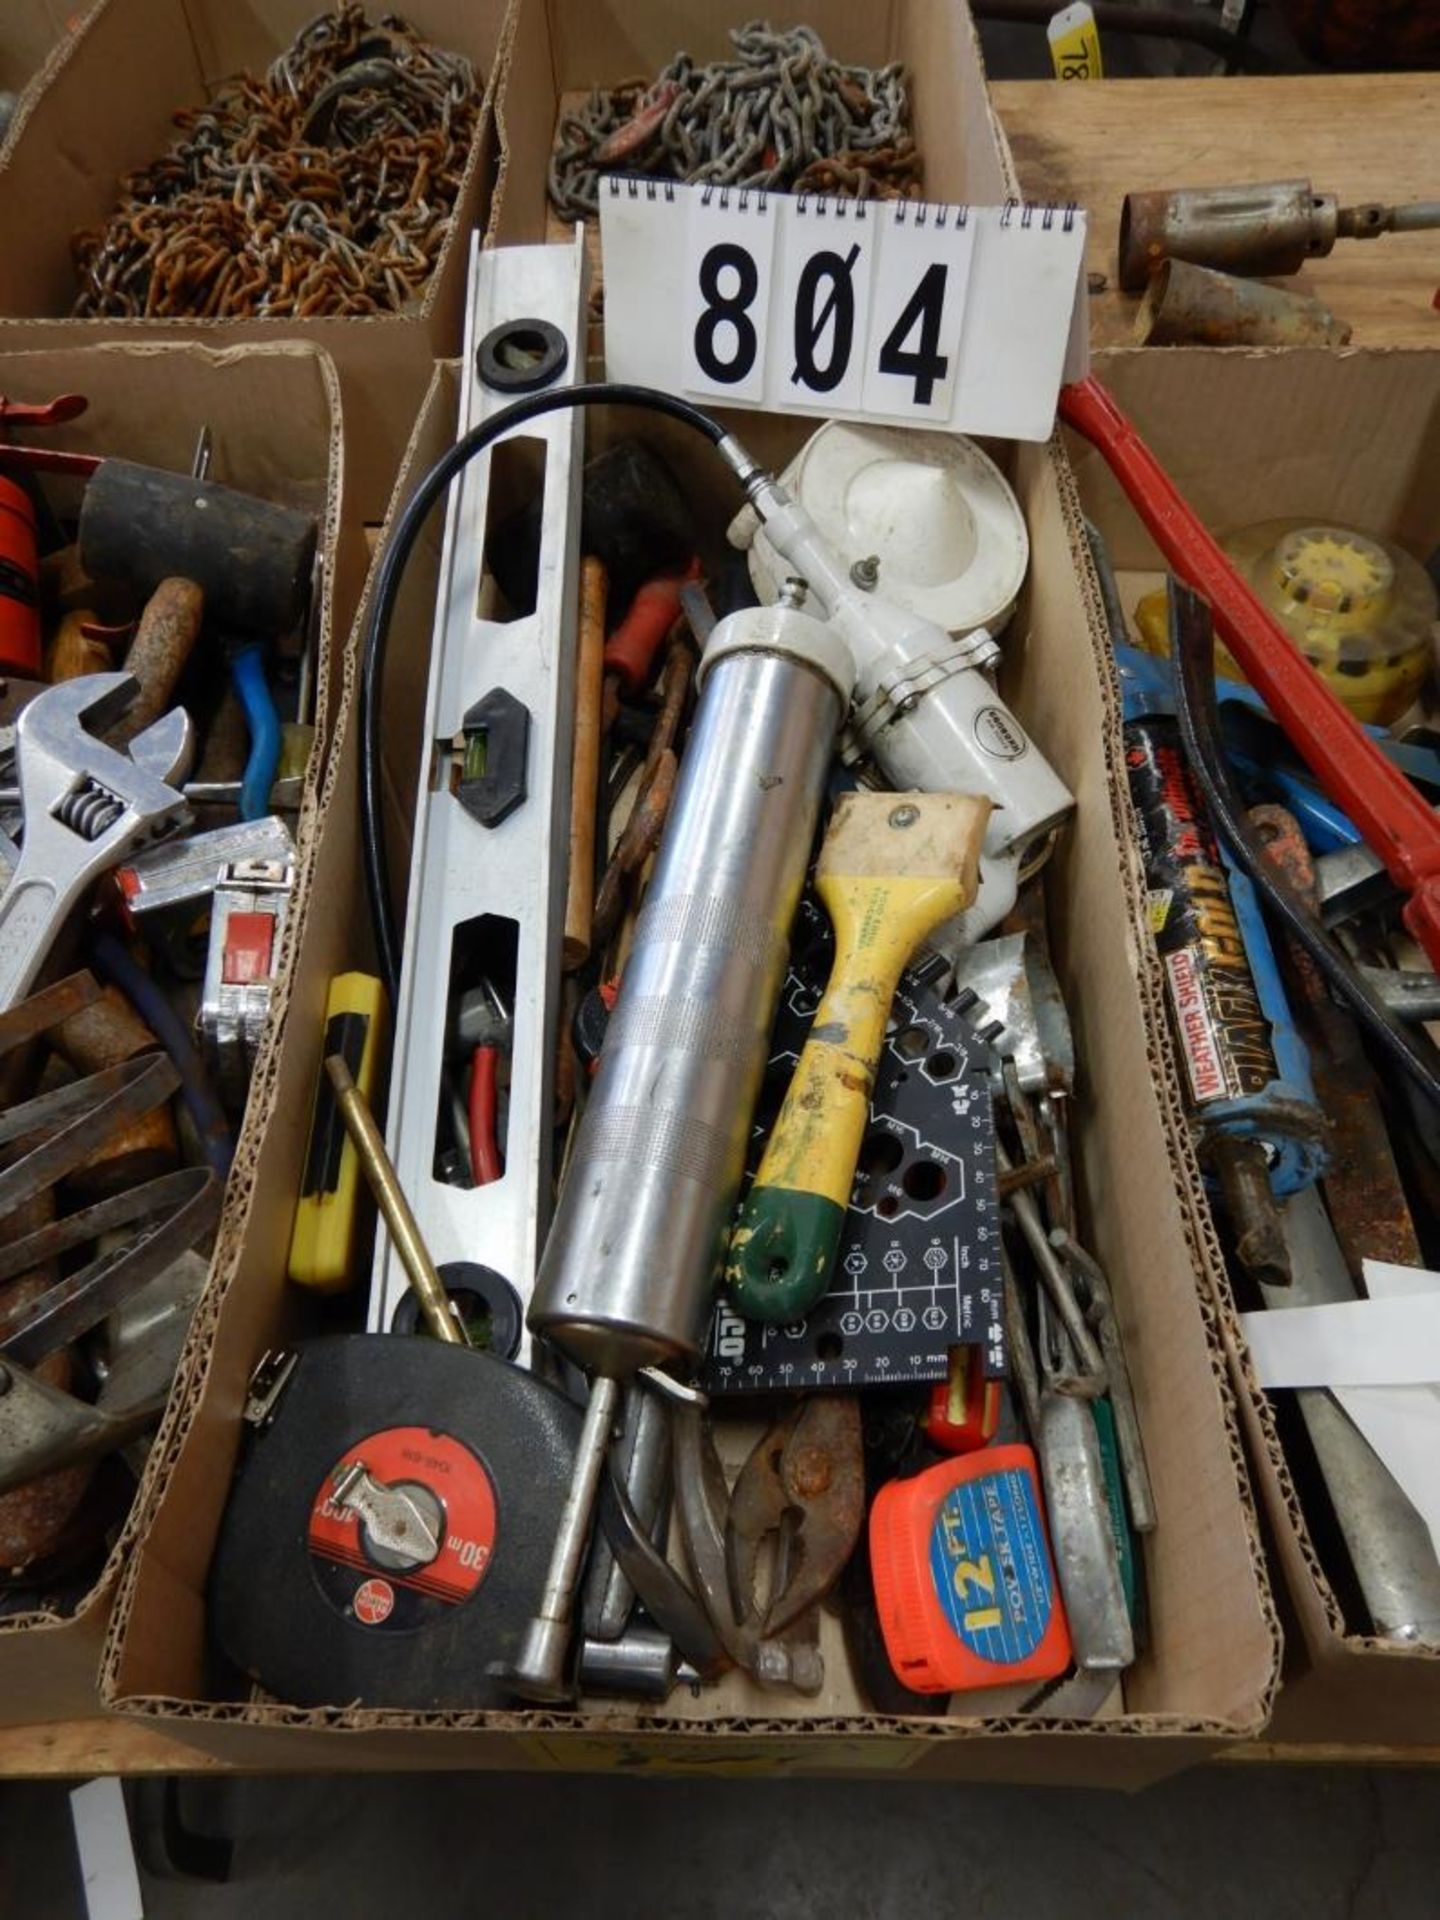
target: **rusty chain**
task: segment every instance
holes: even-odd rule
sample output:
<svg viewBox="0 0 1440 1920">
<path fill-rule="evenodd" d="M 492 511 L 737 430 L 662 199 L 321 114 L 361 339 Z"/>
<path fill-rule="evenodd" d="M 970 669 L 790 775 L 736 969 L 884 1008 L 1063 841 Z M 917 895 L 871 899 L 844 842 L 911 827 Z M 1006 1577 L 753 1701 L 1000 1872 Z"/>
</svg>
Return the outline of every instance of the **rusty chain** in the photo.
<svg viewBox="0 0 1440 1920">
<path fill-rule="evenodd" d="M 681 51 L 654 80 L 638 79 L 593 92 L 580 107 L 561 111 L 549 171 L 549 195 L 560 213 L 577 218 L 598 210 L 597 177 L 607 170 L 680 181 L 842 193 L 863 198 L 918 196 L 923 161 L 911 135 L 908 90 L 903 68 L 896 62 L 874 70 L 833 61 L 813 28 L 774 29 L 767 23 L 753 22 L 730 33 L 737 58 L 698 65 Z"/>
<path fill-rule="evenodd" d="M 476 130 L 481 94 L 469 60 L 428 44 L 402 19 L 388 14 L 372 27 L 361 5 L 346 4 L 309 22 L 263 78 L 244 74 L 221 85 L 209 105 L 175 114 L 182 136 L 153 164 L 121 180 L 121 201 L 103 229 L 77 232 L 71 246 L 81 290 L 72 311 L 79 317 L 297 317 L 399 313 L 418 306 L 447 238 Z"/>
</svg>

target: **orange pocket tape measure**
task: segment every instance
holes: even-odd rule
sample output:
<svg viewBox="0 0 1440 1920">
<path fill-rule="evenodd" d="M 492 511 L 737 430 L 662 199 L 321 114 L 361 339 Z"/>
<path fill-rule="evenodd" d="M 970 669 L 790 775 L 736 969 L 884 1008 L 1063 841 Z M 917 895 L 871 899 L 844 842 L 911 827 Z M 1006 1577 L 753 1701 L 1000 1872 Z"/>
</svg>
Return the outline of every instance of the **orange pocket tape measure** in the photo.
<svg viewBox="0 0 1440 1920">
<path fill-rule="evenodd" d="M 920 1693 L 943 1693 L 1057 1677 L 1071 1665 L 1071 1644 L 1046 1531 L 1035 1456 L 1029 1447 L 1014 1443 L 946 1460 L 914 1477 L 890 1483 L 875 1497 L 870 1518 L 870 1553 L 878 1615 L 892 1667 L 903 1684 Z"/>
</svg>

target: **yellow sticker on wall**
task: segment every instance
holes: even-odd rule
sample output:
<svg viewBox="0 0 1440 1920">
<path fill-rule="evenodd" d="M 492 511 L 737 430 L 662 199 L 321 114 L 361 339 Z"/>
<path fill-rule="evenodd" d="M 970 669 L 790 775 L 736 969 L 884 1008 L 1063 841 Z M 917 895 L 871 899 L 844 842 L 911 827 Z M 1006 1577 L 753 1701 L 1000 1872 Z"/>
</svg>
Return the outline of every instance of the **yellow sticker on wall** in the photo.
<svg viewBox="0 0 1440 1920">
<path fill-rule="evenodd" d="M 1091 7 L 1081 0 L 1054 15 L 1049 23 L 1047 33 L 1055 76 L 1062 80 L 1096 80 L 1104 77 L 1098 30 Z"/>
</svg>

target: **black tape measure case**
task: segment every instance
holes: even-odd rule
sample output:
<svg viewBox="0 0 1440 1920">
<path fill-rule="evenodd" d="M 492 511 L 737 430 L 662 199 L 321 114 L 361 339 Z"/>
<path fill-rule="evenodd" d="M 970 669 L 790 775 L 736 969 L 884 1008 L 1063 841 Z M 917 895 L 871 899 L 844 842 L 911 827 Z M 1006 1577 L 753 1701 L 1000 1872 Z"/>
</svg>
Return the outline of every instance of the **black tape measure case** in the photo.
<svg viewBox="0 0 1440 1920">
<path fill-rule="evenodd" d="M 511 1659 L 538 1604 L 571 1473 L 581 1421 L 580 1410 L 533 1376 L 486 1354 L 414 1336 L 354 1334 L 304 1344 L 268 1425 L 256 1432 L 236 1476 L 211 1573 L 208 1603 L 212 1632 L 223 1653 L 266 1690 L 297 1706 L 350 1705 L 427 1709 L 491 1707 L 508 1697 L 488 1669 Z"/>
</svg>

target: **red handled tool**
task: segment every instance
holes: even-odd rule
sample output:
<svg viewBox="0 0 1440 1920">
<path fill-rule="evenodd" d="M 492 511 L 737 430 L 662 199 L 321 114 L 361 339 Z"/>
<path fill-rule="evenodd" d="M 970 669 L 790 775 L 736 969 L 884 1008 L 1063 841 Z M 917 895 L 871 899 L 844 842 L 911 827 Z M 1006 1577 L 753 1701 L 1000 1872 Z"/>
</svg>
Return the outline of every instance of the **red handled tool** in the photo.
<svg viewBox="0 0 1440 1920">
<path fill-rule="evenodd" d="M 487 1185 L 501 1178 L 504 1170 L 499 1113 L 501 1056 L 509 1052 L 513 1030 L 512 1013 L 491 981 L 483 980 L 480 985 L 461 996 L 455 1039 L 458 1050 L 466 1060 L 466 1098 L 471 1179 L 475 1187 Z"/>
<path fill-rule="evenodd" d="M 684 587 L 701 579 L 698 559 L 693 559 L 682 574 L 659 574 L 641 583 L 623 619 L 606 642 L 604 653 L 605 673 L 618 677 L 627 693 L 635 694 L 649 682 L 656 653 L 681 612 L 681 593 Z"/>
<path fill-rule="evenodd" d="M 0 672 L 38 680 L 42 671 L 42 641 L 39 602 L 39 563 L 35 510 L 22 487 L 0 476 Z"/>
<path fill-rule="evenodd" d="M 1210 603 L 1219 634 L 1329 796 L 1349 814 L 1397 887 L 1409 896 L 1403 910 L 1404 923 L 1434 966 L 1440 969 L 1440 818 L 1339 701 L 1238 574 L 1109 393 L 1091 376 L 1061 388 L 1059 416 L 1098 448 L 1175 574 Z"/>
<path fill-rule="evenodd" d="M 42 643 L 39 607 L 39 563 L 35 508 L 22 486 L 0 477 L 0 672 L 39 679 L 42 666 Z M 88 403 L 82 395 L 69 394 L 43 404 L 17 402 L 0 393 L 0 435 L 12 427 L 42 427 L 63 424 L 84 412 Z"/>
<path fill-rule="evenodd" d="M 948 1453 L 968 1453 L 989 1446 L 998 1432 L 1003 1394 L 1003 1381 L 984 1377 L 980 1348 L 955 1344 L 949 1349 L 947 1379 L 933 1383 L 923 1426 L 932 1445 Z"/>
</svg>

